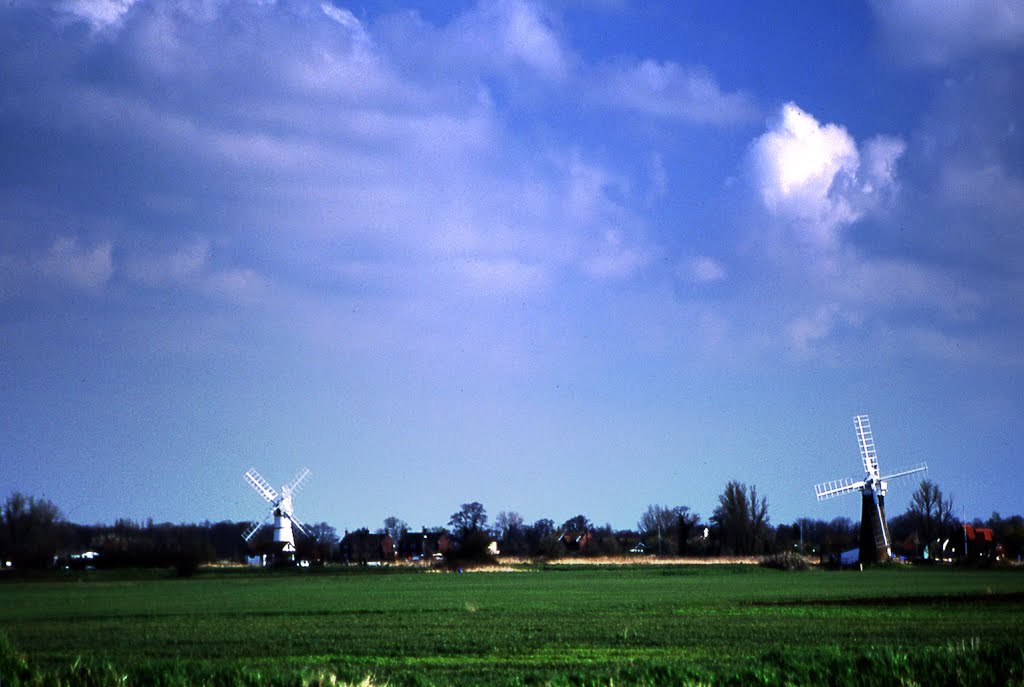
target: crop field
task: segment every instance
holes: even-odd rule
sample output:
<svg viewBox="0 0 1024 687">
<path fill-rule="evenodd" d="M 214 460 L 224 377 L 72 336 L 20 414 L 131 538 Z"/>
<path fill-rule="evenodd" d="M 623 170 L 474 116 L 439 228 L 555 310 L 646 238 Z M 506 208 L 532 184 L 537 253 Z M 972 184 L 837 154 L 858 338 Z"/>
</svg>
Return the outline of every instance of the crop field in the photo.
<svg viewBox="0 0 1024 687">
<path fill-rule="evenodd" d="M 492 573 L 435 573 L 386 571 L 202 571 L 193 578 L 179 579 L 155 573 L 91 572 L 38 580 L 0 579 L 0 685 L 19 684 L 372 684 L 409 685 L 490 684 L 1024 684 L 1024 570 L 884 569 L 850 572 L 766 570 L 755 566 L 612 567 L 547 566 Z"/>
</svg>

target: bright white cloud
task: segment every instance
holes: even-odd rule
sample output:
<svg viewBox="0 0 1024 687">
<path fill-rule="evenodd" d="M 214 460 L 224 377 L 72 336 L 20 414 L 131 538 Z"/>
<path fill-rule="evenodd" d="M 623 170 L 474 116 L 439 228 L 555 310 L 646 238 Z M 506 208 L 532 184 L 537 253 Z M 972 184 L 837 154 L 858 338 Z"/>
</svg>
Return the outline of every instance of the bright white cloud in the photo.
<svg viewBox="0 0 1024 687">
<path fill-rule="evenodd" d="M 93 31 L 100 31 L 118 26 L 126 13 L 130 10 L 137 0 L 65 0 L 58 5 L 60 10 L 78 19 L 83 20 L 90 24 Z"/>
<path fill-rule="evenodd" d="M 897 2 L 882 0 L 872 0 L 871 4 L 887 38 L 892 52 L 900 59 L 931 65 L 939 65 L 986 51 L 1020 49 L 1024 44 L 1024 10 L 1018 0 L 904 0 Z"/>
<path fill-rule="evenodd" d="M 60 237 L 55 240 L 46 256 L 37 264 L 43 274 L 78 288 L 89 290 L 99 289 L 110 279 L 114 272 L 111 242 L 102 242 L 91 248 L 81 247 L 75 237 Z"/>
<path fill-rule="evenodd" d="M 754 119 L 757 110 L 749 96 L 738 92 L 724 92 L 707 69 L 699 67 L 686 67 L 671 61 L 658 62 L 652 58 L 633 63 L 621 63 L 598 69 L 596 89 L 610 106 L 634 110 L 655 116 L 701 123 L 725 124 Z"/>
<path fill-rule="evenodd" d="M 803 240 L 819 250 L 831 251 L 838 247 L 841 229 L 860 218 L 891 192 L 896 182 L 894 166 L 906 147 L 899 139 L 881 136 L 866 143 L 863 156 L 845 128 L 836 124 L 821 124 L 812 116 L 793 103 L 786 103 L 776 123 L 753 143 L 753 155 L 755 180 L 763 203 L 772 214 L 791 224 Z"/>
<path fill-rule="evenodd" d="M 859 145 L 843 126 L 822 123 L 792 103 L 784 106 L 777 122 L 753 143 L 754 177 L 763 207 L 781 226 L 781 235 L 770 249 L 794 292 L 787 300 L 796 313 L 783 316 L 787 345 L 802 355 L 828 353 L 841 325 L 859 328 L 884 324 L 889 327 L 913 314 L 928 313 L 938 327 L 973 320 L 983 306 L 977 291 L 964 285 L 953 273 L 906 258 L 870 256 L 850 242 L 844 230 L 871 214 L 892 199 L 899 185 L 897 165 L 907 146 L 899 137 L 875 136 Z"/>
</svg>

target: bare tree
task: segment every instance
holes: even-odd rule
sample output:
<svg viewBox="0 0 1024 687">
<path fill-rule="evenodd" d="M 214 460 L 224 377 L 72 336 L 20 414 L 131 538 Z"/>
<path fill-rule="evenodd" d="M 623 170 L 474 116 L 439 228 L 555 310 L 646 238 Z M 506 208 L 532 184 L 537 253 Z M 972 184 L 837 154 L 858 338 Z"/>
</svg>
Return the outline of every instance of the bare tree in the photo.
<svg viewBox="0 0 1024 687">
<path fill-rule="evenodd" d="M 748 490 L 747 485 L 734 480 L 728 483 L 724 492 L 719 497 L 719 503 L 710 519 L 715 528 L 722 554 L 747 555 L 761 553 L 766 549 L 770 532 L 766 497 L 758 497 L 756 487 L 752 485 Z"/>
<path fill-rule="evenodd" d="M 385 518 L 380 533 L 389 535 L 396 546 L 403 534 L 409 531 L 409 526 L 405 521 L 395 516 L 389 516 Z"/>
<path fill-rule="evenodd" d="M 908 509 L 907 514 L 921 541 L 926 545 L 931 544 L 937 540 L 948 536 L 954 525 L 952 496 L 945 497 L 938 485 L 930 480 L 922 480 L 917 489 L 911 496 L 911 503 Z"/>
<path fill-rule="evenodd" d="M 512 511 L 501 511 L 495 519 L 495 528 L 500 539 L 504 540 L 523 531 L 524 527 L 524 522 L 522 516 L 516 512 Z"/>
<path fill-rule="evenodd" d="M 689 507 L 685 506 L 670 507 L 661 505 L 649 505 L 638 522 L 638 528 L 648 547 L 659 553 L 679 554 L 683 552 L 691 530 L 698 522 L 698 515 L 690 511 Z"/>
<path fill-rule="evenodd" d="M 324 522 L 307 525 L 305 529 L 309 537 L 314 544 L 321 545 L 325 545 L 336 544 L 339 540 L 337 533 L 336 528 Z"/>
<path fill-rule="evenodd" d="M 495 519 L 495 533 L 499 540 L 501 552 L 512 555 L 522 555 L 526 553 L 526 527 L 521 515 L 513 511 L 501 511 Z"/>
</svg>

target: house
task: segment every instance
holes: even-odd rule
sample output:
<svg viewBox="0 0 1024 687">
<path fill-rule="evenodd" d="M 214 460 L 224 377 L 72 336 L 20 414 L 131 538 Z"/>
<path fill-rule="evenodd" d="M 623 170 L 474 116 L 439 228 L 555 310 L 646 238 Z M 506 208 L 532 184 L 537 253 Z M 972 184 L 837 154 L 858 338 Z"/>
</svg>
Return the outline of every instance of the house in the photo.
<svg viewBox="0 0 1024 687">
<path fill-rule="evenodd" d="M 589 530 L 584 530 L 580 531 L 563 531 L 559 538 L 567 553 L 587 553 L 593 539 L 593 536 Z"/>
<path fill-rule="evenodd" d="M 993 559 L 1001 557 L 1003 553 L 1002 546 L 997 542 L 994 530 L 991 528 L 975 527 L 969 524 L 963 525 L 965 539 L 966 557 L 974 559 L 982 558 Z"/>
<path fill-rule="evenodd" d="M 445 531 L 428 531 L 424 528 L 421 532 L 403 532 L 399 540 L 397 550 L 398 557 L 404 560 L 426 560 L 444 556 L 450 553 L 454 547 L 454 543 Z"/>
<path fill-rule="evenodd" d="M 395 547 L 391 537 L 388 533 L 378 534 L 371 534 L 368 529 L 364 528 L 350 532 L 346 531 L 339 545 L 341 558 L 343 562 L 364 564 L 371 562 L 391 561 L 395 560 Z"/>
</svg>

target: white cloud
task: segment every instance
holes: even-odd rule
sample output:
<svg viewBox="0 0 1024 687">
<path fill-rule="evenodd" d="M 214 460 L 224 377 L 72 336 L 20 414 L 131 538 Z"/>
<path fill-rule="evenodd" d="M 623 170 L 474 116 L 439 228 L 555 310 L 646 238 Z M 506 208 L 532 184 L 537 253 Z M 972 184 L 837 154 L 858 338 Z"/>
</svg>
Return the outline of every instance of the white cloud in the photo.
<svg viewBox="0 0 1024 687">
<path fill-rule="evenodd" d="M 931 312 L 942 315 L 943 319 L 956 322 L 970 321 L 976 317 L 982 305 L 982 298 L 977 292 L 961 283 L 952 275 L 940 269 L 904 260 L 878 258 L 869 260 L 848 256 L 842 271 L 835 282 L 834 293 L 842 294 L 844 301 L 854 306 L 866 306 L 876 310 L 896 311 L 896 310 L 925 308 Z"/>
<path fill-rule="evenodd" d="M 137 0 L 65 0 L 57 6 L 61 11 L 78 19 L 87 22 L 95 32 L 119 26 L 125 14 L 130 10 Z"/>
<path fill-rule="evenodd" d="M 582 264 L 584 272 L 593 277 L 602 278 L 622 278 L 631 276 L 638 270 L 648 264 L 651 256 L 645 251 L 636 247 L 627 245 L 625 237 L 620 230 L 608 229 L 604 232 L 603 238 L 597 246 L 595 251 L 585 257 Z"/>
<path fill-rule="evenodd" d="M 1024 212 L 1024 178 L 1012 175 L 1001 164 L 995 163 L 972 165 L 951 162 L 943 166 L 940 178 L 941 188 L 945 200 L 955 204 L 985 210 L 1000 218 L 1020 218 Z"/>
<path fill-rule="evenodd" d="M 684 261 L 677 267 L 677 276 L 684 280 L 700 284 L 706 284 L 724 280 L 727 276 L 724 268 L 721 263 L 713 258 L 705 256 L 699 256 Z"/>
<path fill-rule="evenodd" d="M 209 242 L 203 239 L 199 239 L 169 254 L 157 256 L 134 256 L 127 261 L 126 272 L 129 277 L 148 286 L 179 284 L 186 285 L 206 269 L 210 253 Z"/>
<path fill-rule="evenodd" d="M 757 110 L 749 96 L 738 92 L 729 93 L 722 91 L 709 71 L 700 67 L 686 67 L 671 61 L 659 62 L 651 58 L 637 62 L 616 64 L 597 70 L 595 88 L 609 105 L 633 110 L 660 117 L 703 123 L 724 124 L 750 120 L 756 116 Z"/>
<path fill-rule="evenodd" d="M 489 293 L 504 294 L 510 293 L 527 294 L 539 291 L 549 284 L 550 278 L 542 265 L 526 263 L 517 259 L 507 258 L 491 259 L 477 258 L 461 262 L 461 270 L 474 289 L 479 289 Z"/>
<path fill-rule="evenodd" d="M 663 197 L 668 193 L 669 183 L 668 173 L 664 163 L 663 157 L 659 152 L 650 157 L 648 165 L 648 171 L 650 188 L 648 192 L 648 200 L 652 201 Z"/>
<path fill-rule="evenodd" d="M 837 321 L 840 310 L 836 304 L 831 303 L 819 306 L 812 314 L 800 316 L 791 321 L 787 328 L 787 334 L 790 344 L 799 354 L 808 354 L 814 352 L 816 346 L 827 339 L 832 332 Z"/>
<path fill-rule="evenodd" d="M 570 59 L 551 23 L 538 4 L 524 0 L 499 0 L 495 2 L 481 1 L 474 10 L 461 17 L 451 28 L 448 36 L 458 46 L 461 57 L 502 69 L 513 69 L 522 66 L 550 81 L 561 81 L 569 75 Z"/>
<path fill-rule="evenodd" d="M 59 237 L 54 241 L 48 253 L 38 264 L 40 271 L 45 275 L 81 289 L 94 290 L 101 288 L 111 277 L 114 271 L 112 252 L 112 244 L 108 242 L 99 243 L 91 249 L 80 247 L 77 239 L 72 237 Z"/>
<path fill-rule="evenodd" d="M 869 254 L 848 239 L 845 229 L 874 213 L 894 197 L 900 182 L 897 164 L 907 148 L 902 139 L 878 135 L 858 144 L 845 128 L 837 124 L 823 124 L 791 102 L 784 106 L 778 121 L 753 143 L 754 177 L 762 206 L 778 223 L 765 246 L 770 250 L 781 287 L 793 291 L 779 301 L 797 309 L 798 315 L 781 313 L 786 341 L 800 355 L 829 355 L 842 325 L 896 330 L 919 325 L 919 318 L 926 318 L 937 333 L 949 326 L 958 327 L 979 317 L 985 305 L 981 295 L 953 272 L 912 259 L 889 255 Z"/>
<path fill-rule="evenodd" d="M 898 2 L 883 0 L 872 0 L 871 4 L 885 34 L 891 50 L 899 59 L 935 66 L 988 51 L 1020 49 L 1024 44 L 1024 10 L 1018 0 L 902 0 Z"/>
<path fill-rule="evenodd" d="M 151 288 L 181 288 L 216 299 L 245 303 L 257 301 L 268 286 L 269 280 L 251 268 L 237 267 L 217 268 L 211 262 L 211 247 L 206 239 L 198 238 L 168 253 L 158 254 L 136 254 L 125 259 L 125 272 L 127 277 L 136 283 Z"/>
<path fill-rule="evenodd" d="M 777 121 L 770 130 L 755 140 L 753 147 L 754 174 L 762 202 L 772 214 L 791 224 L 803 241 L 820 250 L 833 251 L 839 246 L 841 230 L 875 207 L 895 186 L 895 163 L 906 148 L 901 140 L 889 137 L 876 137 L 865 145 L 863 160 L 855 141 L 842 125 L 821 123 L 793 103 L 786 103 Z"/>
</svg>

